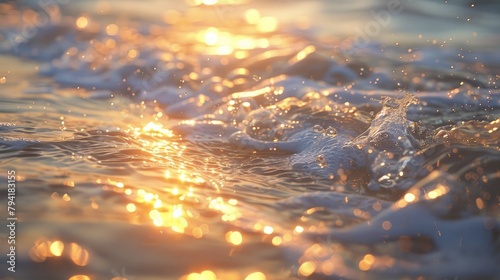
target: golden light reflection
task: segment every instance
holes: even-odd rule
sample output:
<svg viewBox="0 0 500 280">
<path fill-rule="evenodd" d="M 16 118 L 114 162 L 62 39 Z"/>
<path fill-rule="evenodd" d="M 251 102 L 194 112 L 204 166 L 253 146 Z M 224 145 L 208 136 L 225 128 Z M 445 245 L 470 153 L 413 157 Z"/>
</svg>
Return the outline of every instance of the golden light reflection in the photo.
<svg viewBox="0 0 500 280">
<path fill-rule="evenodd" d="M 310 54 L 316 51 L 316 48 L 312 45 L 310 45 L 299 52 L 295 57 L 296 61 L 300 61 L 304 59 Z"/>
<path fill-rule="evenodd" d="M 475 203 L 476 201 L 476 205 L 478 209 L 483 209 L 484 207 L 484 201 L 480 198 L 476 198 Z"/>
<path fill-rule="evenodd" d="M 247 280 L 266 280 L 266 277 L 264 273 L 260 272 L 254 272 L 250 274 L 244 279 Z"/>
<path fill-rule="evenodd" d="M 136 211 L 136 207 L 134 203 L 131 203 L 127 204 L 126 208 L 128 212 L 134 212 Z"/>
<path fill-rule="evenodd" d="M 241 245 L 243 241 L 243 238 L 241 233 L 237 231 L 228 231 L 225 236 L 227 242 L 232 244 L 235 245 Z"/>
<path fill-rule="evenodd" d="M 216 45 L 219 40 L 219 33 L 216 27 L 211 27 L 206 30 L 203 39 L 204 37 L 204 42 L 208 45 Z"/>
<path fill-rule="evenodd" d="M 127 55 L 129 59 L 134 59 L 138 57 L 139 53 L 136 49 L 132 49 L 128 51 Z"/>
<path fill-rule="evenodd" d="M 72 199 L 71 198 L 66 192 L 62 197 L 63 200 L 67 202 L 68 202 Z"/>
<path fill-rule="evenodd" d="M 104 184 L 107 189 L 111 185 L 114 192 L 126 195 L 128 200 L 124 207 L 130 214 L 130 222 L 137 223 L 146 220 L 153 226 L 161 230 L 168 229 L 172 232 L 189 235 L 197 239 L 205 237 L 209 232 L 209 227 L 206 223 L 201 224 L 199 220 L 200 215 L 198 207 L 203 207 L 205 211 L 212 211 L 218 213 L 222 221 L 231 222 L 241 217 L 241 213 L 238 208 L 238 200 L 234 198 L 228 198 L 220 196 L 208 197 L 205 189 L 207 184 L 214 186 L 216 192 L 222 185 L 219 181 L 213 180 L 206 181 L 200 172 L 210 172 L 210 170 L 196 171 L 187 161 L 178 159 L 183 159 L 186 146 L 179 144 L 178 138 L 171 130 L 164 128 L 162 124 L 153 120 L 142 127 L 130 127 L 127 132 L 134 136 L 136 140 L 142 144 L 144 150 L 152 155 L 151 161 L 157 161 L 160 165 L 169 166 L 162 173 L 165 185 L 160 185 L 156 188 L 135 186 L 131 183 L 125 183 L 108 178 L 95 180 L 99 184 Z M 243 234 L 238 231 L 231 231 L 219 237 L 236 246 L 243 244 Z M 208 278 L 200 278 L 203 273 L 191 273 L 182 279 L 210 279 Z M 203 189 L 203 194 L 196 193 Z M 154 116 L 159 116 L 157 111 Z"/>
<path fill-rule="evenodd" d="M 316 264 L 312 261 L 307 261 L 303 263 L 302 263 L 299 268 L 298 270 L 299 274 L 306 277 L 309 276 L 314 273 L 314 272 L 316 268 Z"/>
<path fill-rule="evenodd" d="M 89 22 L 87 18 L 83 16 L 79 16 L 81 17 L 77 18 L 76 23 L 76 27 L 79 29 L 84 29 L 88 26 Z"/>
<path fill-rule="evenodd" d="M 75 187 L 75 183 L 73 181 L 67 180 L 68 181 L 65 181 L 64 180 L 63 185 L 73 188 L 71 187 Z"/>
<path fill-rule="evenodd" d="M 273 233 L 274 232 L 274 228 L 270 226 L 265 226 L 263 230 L 264 233 L 269 235 Z"/>
<path fill-rule="evenodd" d="M 67 279 L 70 280 L 91 280 L 91 278 L 89 276 L 85 275 L 75 275 Z"/>
<path fill-rule="evenodd" d="M 192 233 L 193 237 L 197 238 L 198 239 L 202 238 L 204 234 L 202 229 L 199 227 L 195 227 L 194 229 L 193 227 Z"/>
<path fill-rule="evenodd" d="M 210 54 L 221 55 L 227 55 L 233 53 L 238 53 L 238 57 L 243 58 L 247 57 L 247 53 L 241 52 L 260 48 L 267 48 L 270 44 L 268 38 L 258 38 L 254 36 L 237 34 L 228 32 L 215 27 L 209 27 L 199 31 L 196 35 L 197 40 L 207 46 L 203 51 Z M 256 29 L 261 33 L 265 33 L 273 31 L 277 28 L 277 19 L 268 17 L 259 19 Z"/>
<path fill-rule="evenodd" d="M 85 266 L 88 264 L 89 260 L 89 255 L 88 251 L 80 246 L 79 244 L 75 243 L 70 243 L 69 250 L 69 255 L 71 259 L 76 265 L 81 266 Z"/>
<path fill-rule="evenodd" d="M 257 23 L 257 29 L 259 32 L 266 33 L 272 32 L 276 30 L 278 26 L 278 22 L 276 18 L 272 17 L 263 17 L 259 19 Z"/>
<path fill-rule="evenodd" d="M 358 265 L 360 270 L 365 271 L 370 270 L 375 260 L 375 258 L 374 256 L 370 254 L 366 254 L 362 260 L 360 261 Z"/>
<path fill-rule="evenodd" d="M 106 33 L 111 36 L 117 35 L 119 31 L 119 29 L 117 25 L 115 24 L 111 24 L 107 25 L 106 29 Z"/>
<path fill-rule="evenodd" d="M 216 280 L 218 279 L 216 274 L 212 271 L 208 270 L 205 270 L 200 273 L 191 273 L 180 278 L 180 280 Z"/>
<path fill-rule="evenodd" d="M 281 237 L 277 236 L 275 236 L 274 238 L 273 236 L 272 243 L 275 246 L 279 246 L 281 245 L 283 241 Z"/>
<path fill-rule="evenodd" d="M 222 213 L 224 215 L 220 218 L 224 221 L 233 221 L 240 217 L 241 217 L 241 213 L 235 206 L 224 201 L 223 197 L 218 197 L 214 199 L 210 199 L 209 208 L 212 209 L 216 210 Z"/>
<path fill-rule="evenodd" d="M 55 256 L 61 256 L 62 253 L 64 249 L 64 244 L 60 241 L 55 241 L 50 245 L 50 249 L 51 253 Z"/>
<path fill-rule="evenodd" d="M 449 187 L 445 186 L 441 184 L 437 184 L 439 185 L 433 190 L 425 194 L 425 198 L 428 199 L 435 199 L 449 192 Z"/>
<path fill-rule="evenodd" d="M 35 262 L 40 263 L 45 261 L 47 257 L 51 257 L 53 255 L 50 251 L 50 247 L 51 243 L 50 241 L 42 240 L 37 240 L 36 242 L 35 240 L 35 244 L 29 251 L 29 256 L 31 260 Z"/>
<path fill-rule="evenodd" d="M 34 242 L 34 246 L 30 249 L 28 254 L 31 260 L 39 263 L 44 262 L 47 258 L 52 257 L 65 257 L 71 259 L 76 265 L 81 266 L 86 266 L 89 261 L 89 255 L 88 251 L 76 243 L 71 243 L 67 247 L 61 240 L 51 241 L 43 239 L 40 239 Z"/>
<path fill-rule="evenodd" d="M 410 203 L 414 201 L 416 198 L 416 196 L 412 193 L 408 193 L 406 194 L 405 194 L 404 198 L 406 202 Z"/>
<path fill-rule="evenodd" d="M 258 10 L 254 9 L 248 9 L 244 14 L 246 22 L 253 25 L 258 23 L 260 18 L 260 13 Z"/>
<path fill-rule="evenodd" d="M 299 234 L 303 232 L 304 230 L 305 229 L 301 226 L 296 226 L 294 230 L 294 233 L 298 233 Z"/>
<path fill-rule="evenodd" d="M 196 225 L 196 219 L 200 215 L 196 212 L 185 208 L 184 203 L 189 197 L 189 201 L 198 200 L 194 193 L 195 189 L 191 186 L 183 188 L 180 185 L 169 190 L 169 192 L 176 197 L 168 196 L 169 201 L 163 201 L 160 195 L 142 189 L 138 189 L 126 195 L 134 202 L 129 202 L 125 207 L 128 212 L 141 215 L 147 214 L 153 225 L 157 227 L 161 227 L 170 228 L 173 232 L 190 234 L 196 238 L 201 238 L 208 233 L 208 225 L 204 224 L 200 225 Z M 235 198 L 226 199 L 219 197 L 213 198 L 202 198 L 208 202 L 208 209 L 214 210 L 222 214 L 221 219 L 226 222 L 233 221 L 239 218 L 241 214 L 237 207 L 238 202 Z M 240 232 L 229 232 L 226 236 L 226 240 L 232 244 L 237 245 L 242 244 L 243 238 Z M 188 182 L 190 181 L 187 176 L 184 181 Z M 200 182 L 200 180 L 195 179 L 194 182 Z M 178 204 L 171 200 L 178 200 Z"/>
<path fill-rule="evenodd" d="M 247 2 L 247 0 L 186 0 L 186 3 L 191 6 L 196 6 L 205 5 L 209 6 L 218 5 L 239 5 L 243 4 Z"/>
</svg>

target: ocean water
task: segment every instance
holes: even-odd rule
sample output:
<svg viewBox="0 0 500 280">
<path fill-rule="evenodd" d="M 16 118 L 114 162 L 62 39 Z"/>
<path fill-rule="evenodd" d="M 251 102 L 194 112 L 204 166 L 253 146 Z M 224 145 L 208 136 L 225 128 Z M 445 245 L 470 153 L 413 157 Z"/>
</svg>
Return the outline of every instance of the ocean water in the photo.
<svg viewBox="0 0 500 280">
<path fill-rule="evenodd" d="M 260 1 L 254 0 L 118 1 L 112 0 L 0 1 L 0 158 L 1 174 L 0 279 L 137 280 L 145 279 L 220 280 L 327 279 L 500 279 L 500 92 L 499 88 L 500 70 L 500 5 L 495 1 L 367 0 L 345 1 Z"/>
</svg>

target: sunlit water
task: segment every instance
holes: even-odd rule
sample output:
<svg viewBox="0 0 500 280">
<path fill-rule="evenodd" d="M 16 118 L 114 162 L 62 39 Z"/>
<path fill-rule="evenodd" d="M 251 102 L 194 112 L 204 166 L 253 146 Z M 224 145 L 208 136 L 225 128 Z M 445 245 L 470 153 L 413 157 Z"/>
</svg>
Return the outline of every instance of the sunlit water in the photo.
<svg viewBox="0 0 500 280">
<path fill-rule="evenodd" d="M 188 1 L 181 3 L 158 1 L 61 1 L 0 4 L 1 27 L 0 88 L 0 150 L 2 190 L 7 192 L 7 170 L 15 170 L 17 176 L 16 209 L 16 273 L 7 270 L 7 233 L 2 225 L 0 279 L 259 279 L 498 279 L 500 275 L 499 205 L 500 165 L 500 119 L 498 5 L 493 1 L 438 3 L 434 1 L 402 1 L 394 7 L 383 1 L 278 1 L 272 2 L 225 1 Z M 2 224 L 6 219 L 7 199 L 2 195 Z"/>
</svg>

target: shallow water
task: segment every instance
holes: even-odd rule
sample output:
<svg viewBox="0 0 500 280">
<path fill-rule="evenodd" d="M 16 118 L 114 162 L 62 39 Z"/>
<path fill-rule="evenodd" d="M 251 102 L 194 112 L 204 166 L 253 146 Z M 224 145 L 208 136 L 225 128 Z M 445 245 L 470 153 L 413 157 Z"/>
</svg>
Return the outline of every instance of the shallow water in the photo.
<svg viewBox="0 0 500 280">
<path fill-rule="evenodd" d="M 167 2 L 60 1 L 45 2 L 27 1 L 20 4 L 0 4 L 0 159 L 3 183 L 0 188 L 7 194 L 8 170 L 15 170 L 16 264 L 15 273 L 8 270 L 10 232 L 1 231 L 1 279 L 435 279 L 495 279 L 500 277 L 499 203 L 500 165 L 500 69 L 498 5 L 493 1 L 438 3 L 434 1 L 400 1 L 391 6 L 386 1 L 273 1 L 213 1 L 216 5 L 197 5 L 203 1 Z M 2 195 L 1 201 L 5 210 L 9 199 Z M 2 210 L 3 222 L 9 213 Z"/>
</svg>

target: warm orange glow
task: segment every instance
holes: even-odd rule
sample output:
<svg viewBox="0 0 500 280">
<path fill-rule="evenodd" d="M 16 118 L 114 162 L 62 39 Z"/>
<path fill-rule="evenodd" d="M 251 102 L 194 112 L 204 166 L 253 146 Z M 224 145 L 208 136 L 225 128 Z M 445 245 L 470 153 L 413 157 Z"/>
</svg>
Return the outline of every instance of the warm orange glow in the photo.
<svg viewBox="0 0 500 280">
<path fill-rule="evenodd" d="M 259 32 L 266 33 L 275 31 L 277 29 L 278 23 L 277 19 L 273 17 L 263 17 L 261 18 L 260 18 L 257 24 L 257 29 Z"/>
<path fill-rule="evenodd" d="M 63 255 L 64 251 L 66 256 L 67 254 L 71 260 L 78 266 L 83 266 L 87 265 L 89 260 L 89 256 L 88 251 L 84 249 L 76 243 L 70 243 L 68 248 L 69 249 L 65 250 L 64 242 L 57 240 L 53 242 L 45 240 L 37 240 L 34 246 L 30 249 L 29 254 L 30 259 L 35 262 L 43 262 L 49 257 L 59 257 Z"/>
<path fill-rule="evenodd" d="M 51 241 L 41 240 L 37 240 L 36 242 L 35 240 L 35 245 L 31 248 L 29 252 L 29 256 L 32 261 L 40 263 L 45 261 L 47 257 L 53 256 L 50 250 Z"/>
<path fill-rule="evenodd" d="M 132 49 L 128 51 L 127 55 L 129 59 L 134 59 L 138 57 L 139 53 L 137 50 L 133 49 Z"/>
<path fill-rule="evenodd" d="M 62 198 L 64 201 L 69 202 L 71 199 L 71 197 L 66 193 L 65 193 Z"/>
<path fill-rule="evenodd" d="M 374 263 L 375 259 L 375 257 L 374 256 L 370 254 L 366 254 L 364 257 L 364 261 L 370 264 L 370 265 Z"/>
<path fill-rule="evenodd" d="M 477 208 L 479 209 L 483 209 L 484 207 L 484 201 L 480 198 L 478 198 L 475 200 Z"/>
<path fill-rule="evenodd" d="M 209 208 L 212 209 L 216 210 L 224 214 L 221 218 L 224 221 L 233 221 L 240 217 L 241 215 L 240 211 L 234 206 L 230 204 L 225 202 L 221 197 L 216 197 L 218 198 L 210 200 Z"/>
<path fill-rule="evenodd" d="M 192 273 L 188 275 L 184 278 L 184 277 L 180 279 L 193 280 L 217 280 L 217 275 L 213 272 L 209 270 L 205 270 L 200 273 Z"/>
<path fill-rule="evenodd" d="M 104 43 L 105 43 L 106 47 L 110 48 L 111 49 L 115 48 L 116 46 L 116 41 L 113 39 L 106 39 Z"/>
<path fill-rule="evenodd" d="M 205 5 L 214 5 L 218 3 L 218 0 L 202 0 L 202 3 Z"/>
<path fill-rule="evenodd" d="M 274 232 L 274 228 L 270 226 L 265 226 L 263 230 L 264 233 L 269 235 L 273 233 Z"/>
<path fill-rule="evenodd" d="M 247 280 L 266 280 L 266 275 L 261 272 L 255 272 L 250 274 L 244 279 Z"/>
<path fill-rule="evenodd" d="M 402 208 L 403 208 L 407 206 L 408 204 L 408 202 L 404 199 L 399 199 L 401 200 L 397 201 L 395 205 L 397 206 L 395 207 Z"/>
<path fill-rule="evenodd" d="M 87 250 L 83 248 L 79 245 L 75 243 L 70 243 L 69 251 L 69 255 L 71 259 L 76 265 L 81 266 L 85 266 L 88 264 L 89 260 L 89 254 Z"/>
<path fill-rule="evenodd" d="M 63 242 L 59 241 L 55 241 L 50 245 L 50 249 L 51 253 L 55 256 L 61 256 L 62 253 L 64 249 L 64 245 Z"/>
<path fill-rule="evenodd" d="M 75 275 L 67 279 L 70 280 L 90 280 L 92 279 L 88 276 L 84 275 Z"/>
<path fill-rule="evenodd" d="M 303 232 L 304 230 L 305 229 L 301 226 L 296 226 L 294 230 L 295 233 L 299 233 L 299 234 Z"/>
<path fill-rule="evenodd" d="M 239 245 L 242 243 L 243 239 L 242 235 L 240 232 L 236 231 L 231 231 L 225 234 L 227 235 L 225 236 L 227 241 L 228 242 L 234 245 Z"/>
<path fill-rule="evenodd" d="M 156 136 L 160 137 L 164 136 L 169 137 L 173 137 L 174 135 L 172 131 L 168 129 L 164 129 L 162 124 L 161 123 L 153 122 L 149 122 L 147 125 L 142 128 L 143 133 L 144 132 L 147 132 L 146 135 Z"/>
<path fill-rule="evenodd" d="M 219 40 L 219 33 L 217 29 L 213 27 L 211 27 L 207 29 L 205 34 L 204 36 L 204 40 L 207 45 L 212 45 L 210 46 L 216 45 Z"/>
<path fill-rule="evenodd" d="M 181 217 L 183 214 L 182 205 L 181 204 L 174 206 L 174 208 L 172 213 L 172 217 L 177 218 Z"/>
<path fill-rule="evenodd" d="M 299 52 L 296 56 L 296 60 L 299 61 L 303 60 L 305 58 L 310 54 L 316 51 L 316 48 L 314 46 L 310 45 Z"/>
<path fill-rule="evenodd" d="M 404 198 L 406 202 L 410 203 L 414 201 L 415 201 L 416 197 L 413 193 L 408 193 L 406 194 L 405 194 Z"/>
<path fill-rule="evenodd" d="M 375 257 L 374 256 L 370 254 L 366 254 L 362 260 L 360 261 L 358 265 L 360 270 L 365 271 L 370 270 L 372 266 L 375 261 Z"/>
<path fill-rule="evenodd" d="M 128 212 L 135 212 L 136 210 L 136 205 L 134 203 L 131 203 L 127 204 L 126 208 Z"/>
<path fill-rule="evenodd" d="M 250 9 L 245 12 L 245 19 L 248 24 L 253 24 L 251 25 L 257 24 L 260 18 L 260 13 L 258 10 L 254 9 Z"/>
<path fill-rule="evenodd" d="M 106 33 L 111 36 L 117 35 L 119 30 L 117 25 L 115 24 L 109 24 L 106 28 Z"/>
<path fill-rule="evenodd" d="M 298 271 L 300 275 L 305 276 L 305 277 L 309 276 L 314 272 L 316 268 L 316 264 L 315 263 L 311 261 L 308 261 L 301 264 Z"/>
<path fill-rule="evenodd" d="M 441 184 L 439 184 L 435 189 L 426 193 L 425 198 L 428 199 L 435 199 L 449 192 L 449 187 L 445 186 L 444 186 Z"/>
<path fill-rule="evenodd" d="M 203 230 L 199 227 L 195 227 L 192 231 L 192 233 L 193 237 L 194 237 L 198 239 L 202 238 L 203 236 Z"/>
<path fill-rule="evenodd" d="M 75 187 L 75 183 L 72 181 L 67 180 L 69 181 L 65 181 L 62 183 L 66 186 L 71 187 Z"/>
<path fill-rule="evenodd" d="M 86 17 L 82 16 L 81 15 L 78 19 L 77 17 L 76 23 L 76 27 L 79 29 L 83 29 L 87 27 L 89 23 L 88 19 Z"/>
<path fill-rule="evenodd" d="M 274 246 L 278 246 L 282 244 L 282 238 L 278 236 L 275 236 L 274 238 L 273 236 L 272 243 Z"/>
</svg>

